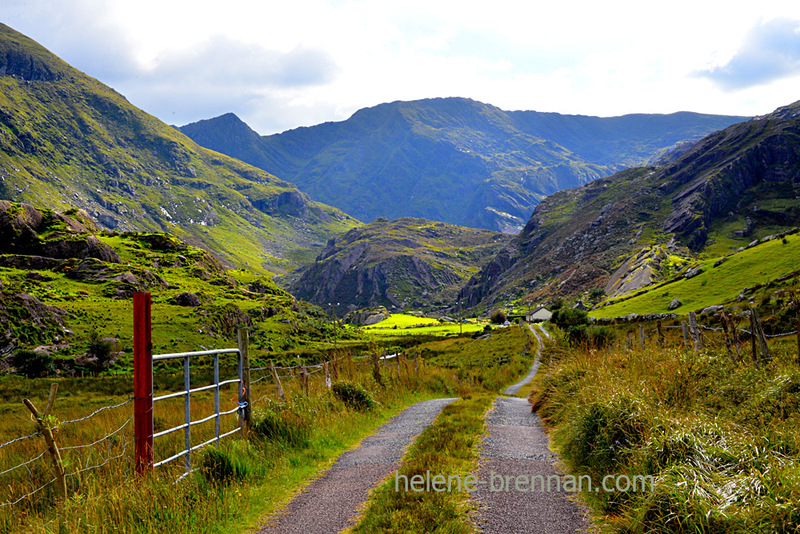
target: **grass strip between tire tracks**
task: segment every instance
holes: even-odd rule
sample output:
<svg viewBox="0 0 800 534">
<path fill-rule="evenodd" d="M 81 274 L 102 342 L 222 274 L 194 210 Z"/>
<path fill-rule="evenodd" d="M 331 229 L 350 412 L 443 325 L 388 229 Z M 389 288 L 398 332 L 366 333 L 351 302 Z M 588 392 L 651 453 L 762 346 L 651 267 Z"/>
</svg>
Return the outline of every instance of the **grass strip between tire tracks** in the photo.
<svg viewBox="0 0 800 534">
<path fill-rule="evenodd" d="M 402 466 L 373 491 L 364 511 L 357 524 L 347 532 L 357 534 L 378 532 L 385 533 L 469 533 L 475 531 L 469 517 L 475 506 L 469 502 L 469 493 L 462 487 L 466 477 L 477 470 L 479 458 L 478 446 L 485 431 L 485 415 L 495 397 L 494 394 L 481 393 L 461 398 L 446 406 L 431 426 L 425 429 L 405 454 Z M 406 491 L 405 481 L 417 476 L 428 480 L 440 475 L 446 480 L 455 474 L 463 484 L 459 491 L 454 481 L 451 491 L 435 491 L 431 488 L 421 491 Z"/>
</svg>

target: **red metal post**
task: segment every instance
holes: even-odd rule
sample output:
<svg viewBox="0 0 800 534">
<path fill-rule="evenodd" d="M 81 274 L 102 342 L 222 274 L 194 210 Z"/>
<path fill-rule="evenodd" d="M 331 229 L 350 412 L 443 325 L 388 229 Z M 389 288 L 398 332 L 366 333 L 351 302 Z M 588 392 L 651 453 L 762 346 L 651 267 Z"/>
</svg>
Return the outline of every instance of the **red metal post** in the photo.
<svg viewBox="0 0 800 534">
<path fill-rule="evenodd" d="M 149 472 L 153 466 L 153 370 L 151 328 L 151 295 L 147 293 L 133 293 L 134 376 L 134 417 L 135 439 L 135 469 L 138 474 Z"/>
</svg>

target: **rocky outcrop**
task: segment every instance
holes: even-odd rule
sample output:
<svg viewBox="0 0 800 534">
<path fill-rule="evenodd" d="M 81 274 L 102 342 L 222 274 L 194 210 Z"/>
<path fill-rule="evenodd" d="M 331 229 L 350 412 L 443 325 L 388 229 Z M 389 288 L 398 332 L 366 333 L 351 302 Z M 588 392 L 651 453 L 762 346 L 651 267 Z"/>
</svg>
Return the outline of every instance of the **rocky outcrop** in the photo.
<svg viewBox="0 0 800 534">
<path fill-rule="evenodd" d="M 345 323 L 361 326 L 367 326 L 376 324 L 388 318 L 391 314 L 385 307 L 380 306 L 376 307 L 365 308 L 348 313 L 344 319 Z"/>
<path fill-rule="evenodd" d="M 85 213 L 75 212 L 82 220 L 47 210 L 41 211 L 30 205 L 0 200 L 0 254 L 9 254 L 35 256 L 63 259 L 78 258 L 95 258 L 105 262 L 119 263 L 120 259 L 115 251 L 91 233 L 98 230 Z"/>
<path fill-rule="evenodd" d="M 23 293 L 8 295 L 0 292 L 0 353 L 22 344 L 27 345 L 36 345 L 57 340 L 62 336 L 70 333 L 65 322 L 67 312 L 60 308 L 43 304 L 37 297 Z"/>
<path fill-rule="evenodd" d="M 173 301 L 176 305 L 188 307 L 196 307 L 201 305 L 202 303 L 200 299 L 196 294 L 189 292 L 184 292 L 174 297 Z"/>
</svg>

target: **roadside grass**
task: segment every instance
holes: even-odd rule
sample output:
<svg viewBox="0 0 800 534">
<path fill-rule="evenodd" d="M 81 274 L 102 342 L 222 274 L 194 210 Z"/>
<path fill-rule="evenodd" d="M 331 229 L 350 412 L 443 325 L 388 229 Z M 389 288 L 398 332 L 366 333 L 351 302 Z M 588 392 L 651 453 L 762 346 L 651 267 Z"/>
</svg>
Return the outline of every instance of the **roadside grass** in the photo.
<svg viewBox="0 0 800 534">
<path fill-rule="evenodd" d="M 604 307 L 598 308 L 589 313 L 598 318 L 606 318 L 626 316 L 632 313 L 642 314 L 669 313 L 668 306 L 673 299 L 678 298 L 682 304 L 675 312 L 682 313 L 699 310 L 709 306 L 735 301 L 744 288 L 768 283 L 787 274 L 800 270 L 800 234 L 787 235 L 784 243 L 782 239 L 775 239 L 730 256 L 718 267 L 713 266 L 719 258 L 706 260 L 700 263 L 703 272 L 693 278 L 680 280 L 660 287 L 653 287 L 647 293 Z"/>
<path fill-rule="evenodd" d="M 355 527 L 347 531 L 353 534 L 380 533 L 470 533 L 475 530 L 469 519 L 474 507 L 469 500 L 467 477 L 477 470 L 479 457 L 478 446 L 485 430 L 484 416 L 495 396 L 483 392 L 456 400 L 444 408 L 432 425 L 426 428 L 406 453 L 401 467 L 372 492 L 366 508 Z M 424 486 L 426 479 L 433 489 L 415 491 Z"/>
<path fill-rule="evenodd" d="M 557 341 L 546 344 L 545 354 L 530 400 L 551 431 L 551 442 L 574 475 L 590 475 L 596 489 L 606 475 L 648 481 L 645 491 L 590 491 L 583 494 L 606 530 L 619 533 L 670 532 L 737 533 L 800 532 L 800 431 L 800 370 L 797 366 L 797 344 L 790 339 L 769 342 L 775 356 L 771 364 L 758 370 L 745 353 L 744 363 L 731 361 L 720 339 L 710 338 L 707 349 L 695 353 L 668 339 L 666 347 L 651 346 L 643 350 L 588 350 L 568 347 L 560 336 L 553 336 Z"/>
</svg>

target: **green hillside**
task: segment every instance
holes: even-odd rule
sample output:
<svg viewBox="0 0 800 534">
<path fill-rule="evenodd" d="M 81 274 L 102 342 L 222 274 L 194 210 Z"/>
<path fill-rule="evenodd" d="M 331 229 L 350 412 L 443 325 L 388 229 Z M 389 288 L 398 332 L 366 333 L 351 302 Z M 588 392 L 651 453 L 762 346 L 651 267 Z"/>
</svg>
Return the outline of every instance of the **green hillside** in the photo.
<svg viewBox="0 0 800 534">
<path fill-rule="evenodd" d="M 131 298 L 134 291 L 150 292 L 153 300 L 153 350 L 158 353 L 175 352 L 204 346 L 210 348 L 230 347 L 239 326 L 250 326 L 254 357 L 285 355 L 293 361 L 298 353 L 310 357 L 333 344 L 333 337 L 358 338 L 357 332 L 335 329 L 328 316 L 318 308 L 298 301 L 266 276 L 240 269 L 227 269 L 207 251 L 191 246 L 169 234 L 144 232 L 100 232 L 83 211 L 71 210 L 67 215 L 26 205 L 0 201 L 0 355 L 19 347 L 32 348 L 42 344 L 66 369 L 72 367 L 72 360 L 86 351 L 92 332 L 114 339 L 120 353 L 118 366 L 130 365 L 132 341 Z"/>
<path fill-rule="evenodd" d="M 217 254 L 227 263 L 260 271 L 282 272 L 316 255 L 308 250 L 325 243 L 329 237 L 353 227 L 357 222 L 334 208 L 312 201 L 293 185 L 254 167 L 199 146 L 183 134 L 131 105 L 121 94 L 74 69 L 31 40 L 0 23 L 0 131 L 0 198 L 30 203 L 59 210 L 75 207 L 86 210 L 105 229 L 119 231 L 148 230 L 169 232 Z"/>
<path fill-rule="evenodd" d="M 675 312 L 683 315 L 690 311 L 699 311 L 710 306 L 738 302 L 740 295 L 759 302 L 766 296 L 768 301 L 775 280 L 793 273 L 800 273 L 800 236 L 793 234 L 777 239 L 773 239 L 725 258 L 720 265 L 715 266 L 722 258 L 714 258 L 701 261 L 697 265 L 703 272 L 691 278 L 680 277 L 678 280 L 646 287 L 634 293 L 647 292 L 638 296 L 609 299 L 610 305 L 602 304 L 590 313 L 595 317 L 618 317 L 632 314 L 656 314 Z M 682 305 L 673 310 L 669 310 L 670 303 L 677 298 Z"/>
<path fill-rule="evenodd" d="M 405 102 L 394 102 L 360 110 L 344 122 L 327 123 L 259 138 L 258 134 L 232 114 L 183 126 L 181 130 L 201 144 L 257 166 L 293 182 L 312 197 L 335 206 L 360 219 L 419 217 L 461 225 L 517 233 L 524 225 L 536 203 L 559 189 L 574 187 L 633 165 L 641 165 L 686 139 L 696 139 L 745 118 L 682 113 L 667 115 L 633 115 L 609 118 L 564 115 L 531 111 L 511 112 L 464 98 L 443 98 Z"/>
</svg>

